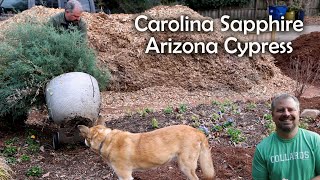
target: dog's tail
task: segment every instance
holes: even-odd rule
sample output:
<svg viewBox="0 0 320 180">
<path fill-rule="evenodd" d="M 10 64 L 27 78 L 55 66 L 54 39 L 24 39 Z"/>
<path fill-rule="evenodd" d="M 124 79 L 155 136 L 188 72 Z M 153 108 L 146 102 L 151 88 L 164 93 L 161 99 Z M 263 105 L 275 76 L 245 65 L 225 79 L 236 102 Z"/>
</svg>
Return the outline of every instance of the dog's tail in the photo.
<svg viewBox="0 0 320 180">
<path fill-rule="evenodd" d="M 207 137 L 205 137 L 201 144 L 201 150 L 199 159 L 200 163 L 200 167 L 203 173 L 204 177 L 203 179 L 206 180 L 214 180 L 215 178 L 215 171 L 213 165 L 211 153 L 208 142 L 206 138 Z"/>
</svg>

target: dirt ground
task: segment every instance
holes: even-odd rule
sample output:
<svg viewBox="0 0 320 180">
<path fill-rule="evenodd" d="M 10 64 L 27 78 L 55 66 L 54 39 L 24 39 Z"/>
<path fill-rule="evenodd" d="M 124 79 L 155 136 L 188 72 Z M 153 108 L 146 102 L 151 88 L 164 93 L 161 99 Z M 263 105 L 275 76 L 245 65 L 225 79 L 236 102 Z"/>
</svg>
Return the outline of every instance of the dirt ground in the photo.
<svg viewBox="0 0 320 180">
<path fill-rule="evenodd" d="M 96 49 L 101 67 L 106 65 L 110 68 L 112 76 L 111 83 L 109 90 L 101 93 L 102 98 L 101 115 L 105 118 L 107 126 L 133 132 L 144 132 L 153 130 L 151 120 L 155 118 L 160 127 L 176 124 L 186 124 L 196 127 L 208 127 L 208 137 L 218 179 L 251 179 L 251 163 L 255 147 L 272 129 L 272 123 L 266 118 L 269 111 L 270 98 L 276 93 L 285 92 L 293 92 L 295 82 L 286 69 L 288 65 L 285 60 L 286 56 L 278 56 L 274 57 L 269 54 L 259 55 L 252 58 L 240 58 L 223 53 L 215 55 L 153 55 L 143 53 L 146 42 L 152 36 L 162 40 L 172 37 L 182 40 L 198 41 L 209 39 L 220 42 L 226 37 L 223 33 L 217 32 L 199 34 L 139 33 L 133 30 L 133 20 L 136 16 L 123 14 L 117 15 L 93 14 L 85 13 L 84 17 L 88 24 L 88 37 L 91 46 Z M 25 127 L 17 127 L 11 130 L 0 126 L 0 152 L 6 155 L 6 159 L 14 171 L 16 179 L 117 179 L 111 168 L 103 162 L 100 157 L 92 152 L 81 143 L 71 144 L 64 144 L 59 150 L 53 150 L 51 130 L 43 126 L 34 127 L 30 121 L 41 121 L 47 118 L 47 114 L 36 115 L 31 113 Z M 186 179 L 178 169 L 176 161 L 159 168 L 133 173 L 134 178 L 142 180 L 181 180 Z M 307 59 L 318 53 L 319 45 L 319 34 L 307 35 L 293 42 L 295 49 L 293 55 L 298 54 L 299 58 Z M 35 7 L 0 23 L 1 27 L 23 21 L 31 16 L 43 21 L 61 10 L 49 9 L 41 7 Z M 183 13 L 195 18 L 204 18 L 190 9 L 182 6 L 166 7 L 159 6 L 146 12 L 149 16 L 158 18 L 175 17 Z M 320 97 L 310 93 L 301 98 L 302 109 L 309 108 L 320 109 Z M 310 121 L 302 120 L 304 126 L 313 131 L 320 133 L 320 118 Z M 43 171 L 36 177 L 26 175 L 29 169 L 38 166 Z M 320 22 L 318 18 L 306 18 L 309 24 Z M 232 137 L 228 132 L 239 132 L 238 136 Z M 320 87 L 315 83 L 314 91 L 319 91 Z M 201 178 L 201 172 L 198 168 L 197 173 Z M 15 152 L 7 147 L 14 147 Z M 307 53 L 312 49 L 315 53 Z M 36 148 L 32 150 L 34 144 Z"/>
<path fill-rule="evenodd" d="M 105 124 L 110 127 L 133 132 L 144 132 L 153 130 L 151 119 L 155 118 L 158 122 L 159 128 L 174 124 L 187 124 L 196 127 L 200 125 L 207 127 L 209 131 L 208 137 L 211 148 L 212 156 L 218 179 L 251 179 L 251 162 L 256 144 L 263 138 L 267 136 L 270 130 L 269 122 L 264 115 L 269 113 L 269 102 L 239 102 L 225 101 L 220 103 L 215 102 L 211 104 L 202 104 L 194 107 L 186 106 L 186 112 L 181 107 L 173 107 L 173 111 L 162 111 L 152 112 L 152 109 L 128 114 L 123 117 L 109 121 Z M 16 179 L 27 179 L 26 173 L 31 167 L 38 166 L 42 167 L 43 173 L 37 177 L 33 177 L 29 179 L 118 179 L 113 172 L 102 160 L 99 156 L 91 151 L 82 144 L 65 144 L 59 149 L 55 151 L 52 147 L 51 137 L 49 131 L 31 131 L 28 127 L 14 132 L 5 131 L 1 128 L 0 135 L 0 149 L 3 153 L 6 148 L 7 141 L 17 138 L 12 145 L 18 149 L 16 154 L 8 157 L 17 161 L 10 164 L 16 175 Z M 135 179 L 146 180 L 181 180 L 185 179 L 184 175 L 180 172 L 175 161 L 155 169 L 144 171 L 135 172 L 133 175 Z M 39 142 L 40 146 L 39 151 L 31 153 L 28 149 L 27 139 L 31 135 L 35 135 L 35 141 Z M 309 107 L 319 108 L 320 98 L 313 98 L 315 99 L 302 100 L 302 108 Z M 313 121 L 301 121 L 307 124 L 309 129 L 320 133 L 320 118 Z M 238 138 L 239 142 L 228 134 L 228 128 L 232 128 L 240 130 L 241 134 Z M 30 161 L 22 161 L 23 155 L 29 155 Z M 225 125 L 220 131 L 216 127 L 219 125 Z M 201 172 L 198 168 L 197 173 L 201 178 Z M 220 116 L 214 118 L 214 114 L 220 114 Z M 241 137 L 245 139 L 242 143 Z M 233 122 L 230 124 L 225 124 L 228 122 Z"/>
</svg>

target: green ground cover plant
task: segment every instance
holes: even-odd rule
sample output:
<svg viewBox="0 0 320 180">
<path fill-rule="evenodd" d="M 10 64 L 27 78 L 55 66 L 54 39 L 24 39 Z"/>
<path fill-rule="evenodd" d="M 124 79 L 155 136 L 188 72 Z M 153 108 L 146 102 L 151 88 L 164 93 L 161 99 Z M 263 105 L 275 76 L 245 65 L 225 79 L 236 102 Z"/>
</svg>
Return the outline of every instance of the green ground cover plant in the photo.
<svg viewBox="0 0 320 180">
<path fill-rule="evenodd" d="M 173 107 L 169 106 L 167 107 L 163 110 L 165 114 L 172 114 L 173 112 Z"/>
<path fill-rule="evenodd" d="M 178 108 L 179 113 L 185 113 L 187 110 L 187 105 L 185 104 L 180 104 Z"/>
<path fill-rule="evenodd" d="M 40 177 L 43 173 L 43 169 L 39 166 L 35 166 L 31 167 L 31 168 L 27 170 L 26 174 L 27 176 Z"/>
<path fill-rule="evenodd" d="M 152 118 L 151 121 L 152 128 L 155 129 L 159 128 L 159 124 L 157 119 L 156 118 Z"/>
</svg>

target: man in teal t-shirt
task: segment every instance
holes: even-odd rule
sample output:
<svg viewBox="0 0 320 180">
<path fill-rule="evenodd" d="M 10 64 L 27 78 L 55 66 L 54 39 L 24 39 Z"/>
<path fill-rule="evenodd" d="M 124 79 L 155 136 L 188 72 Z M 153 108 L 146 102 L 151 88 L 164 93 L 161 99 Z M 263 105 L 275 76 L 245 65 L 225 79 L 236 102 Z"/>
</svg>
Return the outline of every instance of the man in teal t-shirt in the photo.
<svg viewBox="0 0 320 180">
<path fill-rule="evenodd" d="M 296 97 L 286 94 L 281 94 L 273 99 L 271 106 L 272 116 L 276 126 L 276 132 L 272 134 L 257 145 L 252 166 L 252 175 L 254 180 L 311 180 L 309 179 L 320 180 L 320 135 L 316 133 L 306 130 L 298 128 L 299 122 L 300 104 Z"/>
</svg>

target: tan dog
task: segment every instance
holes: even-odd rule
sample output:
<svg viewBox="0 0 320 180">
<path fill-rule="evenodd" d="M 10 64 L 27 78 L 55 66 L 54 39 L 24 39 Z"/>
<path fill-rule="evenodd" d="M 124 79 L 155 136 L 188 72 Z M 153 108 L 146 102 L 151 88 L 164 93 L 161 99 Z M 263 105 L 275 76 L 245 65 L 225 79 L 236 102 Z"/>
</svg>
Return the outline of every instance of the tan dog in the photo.
<svg viewBox="0 0 320 180">
<path fill-rule="evenodd" d="M 116 130 L 112 130 L 102 125 L 99 125 L 89 128 L 80 124 L 78 127 L 82 136 L 85 138 L 85 142 L 92 150 L 101 155 L 104 160 L 114 169 L 120 180 L 132 180 L 132 171 L 137 170 L 146 169 L 160 166 L 170 161 L 176 157 L 181 171 L 191 180 L 197 180 L 199 179 L 195 173 L 198 159 L 199 159 L 201 169 L 204 175 L 204 179 L 211 180 L 215 178 L 215 173 L 211 157 L 211 154 L 206 136 L 201 131 L 186 125 L 179 125 L 171 126 L 145 133 L 133 133 Z"/>
</svg>

